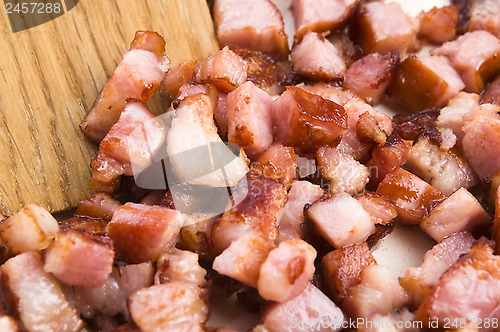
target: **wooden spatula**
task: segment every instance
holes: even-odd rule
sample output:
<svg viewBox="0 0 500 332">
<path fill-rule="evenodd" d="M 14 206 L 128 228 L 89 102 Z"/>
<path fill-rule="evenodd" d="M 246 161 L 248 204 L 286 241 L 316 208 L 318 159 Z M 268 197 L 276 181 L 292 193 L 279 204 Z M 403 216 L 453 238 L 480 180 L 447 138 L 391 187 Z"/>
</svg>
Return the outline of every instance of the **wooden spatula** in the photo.
<svg viewBox="0 0 500 332">
<path fill-rule="evenodd" d="M 90 162 L 95 153 L 95 148 L 81 133 L 78 125 L 91 107 L 97 95 L 127 50 L 136 30 L 153 30 L 161 34 L 166 40 L 168 55 L 174 65 L 183 59 L 199 59 L 215 53 L 218 49 L 208 8 L 205 0 L 80 0 L 76 6 L 65 14 L 51 21 L 24 31 L 13 33 L 4 6 L 0 8 L 0 213 L 10 215 L 29 203 L 39 204 L 52 211 L 60 211 L 73 207 L 81 200 L 91 195 L 88 183 L 90 175 Z M 149 105 L 152 110 L 158 112 L 163 111 L 161 96 L 157 93 Z"/>
</svg>

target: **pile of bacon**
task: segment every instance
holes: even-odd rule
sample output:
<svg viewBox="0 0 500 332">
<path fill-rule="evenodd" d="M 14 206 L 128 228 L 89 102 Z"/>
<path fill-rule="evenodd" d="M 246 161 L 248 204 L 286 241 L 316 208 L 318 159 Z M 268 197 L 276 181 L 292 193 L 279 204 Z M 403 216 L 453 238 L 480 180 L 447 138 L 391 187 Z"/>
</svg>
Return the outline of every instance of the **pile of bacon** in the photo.
<svg viewBox="0 0 500 332">
<path fill-rule="evenodd" d="M 30 205 L 1 222 L 1 306 L 0 331 L 233 331 L 223 327 L 209 327 L 210 299 L 235 295 L 242 306 L 261 315 L 261 323 L 251 331 L 290 331 L 358 329 L 362 331 L 404 331 L 396 322 L 436 322 L 435 328 L 471 331 L 480 328 L 495 330 L 500 316 L 500 236 L 500 146 L 500 2 L 496 0 L 457 1 L 452 5 L 424 12 L 417 18 L 408 17 L 398 4 L 375 1 L 345 0 L 294 0 L 292 8 L 297 30 L 290 52 L 281 14 L 270 0 L 214 0 L 212 10 L 221 51 L 205 60 L 183 62 L 170 69 L 163 38 L 154 32 L 139 32 L 81 126 L 85 135 L 101 145 L 92 166 L 91 186 L 97 194 L 79 205 L 73 218 L 58 222 L 41 207 Z M 386 267 L 377 264 L 369 249 L 397 224 L 416 225 L 436 242 L 419 267 L 410 267 L 398 281 Z M 243 148 L 225 168 L 223 183 L 218 172 L 192 179 L 190 166 L 173 156 L 212 142 L 232 142 Z M 188 181 L 184 191 L 142 189 L 135 181 L 133 163 L 148 163 L 165 145 L 177 177 Z M 237 188 L 243 179 L 248 186 L 234 192 L 241 202 L 215 217 L 205 218 L 198 213 L 205 202 L 190 192 L 190 185 Z M 172 116 L 168 127 L 162 125 L 145 105 L 160 85 L 173 100 L 166 113 Z M 388 100 L 401 105 L 408 111 L 391 119 L 373 107 Z M 141 126 L 147 131 L 147 143 L 133 131 Z M 415 55 L 424 44 L 431 47 L 428 55 Z M 355 319 L 366 324 L 344 324 Z"/>
</svg>

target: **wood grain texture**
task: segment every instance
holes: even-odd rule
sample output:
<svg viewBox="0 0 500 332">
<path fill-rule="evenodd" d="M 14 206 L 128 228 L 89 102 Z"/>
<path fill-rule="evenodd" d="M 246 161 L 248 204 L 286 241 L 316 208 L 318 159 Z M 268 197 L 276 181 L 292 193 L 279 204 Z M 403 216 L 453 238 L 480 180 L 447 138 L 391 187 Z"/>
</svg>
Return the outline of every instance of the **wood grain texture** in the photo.
<svg viewBox="0 0 500 332">
<path fill-rule="evenodd" d="M 216 52 L 218 48 L 209 12 L 205 0 L 81 0 L 74 9 L 50 22 L 21 32 L 12 33 L 3 3 L 0 12 L 0 127 L 0 213 L 10 215 L 29 203 L 39 204 L 54 212 L 74 207 L 79 201 L 91 195 L 88 183 L 91 173 L 89 164 L 95 153 L 95 147 L 81 134 L 78 125 L 91 107 L 97 95 L 127 50 L 136 30 L 155 30 L 165 37 L 167 45 L 167 54 L 174 65 L 184 59 L 200 59 Z M 148 106 L 160 113 L 164 108 L 161 95 L 157 93 Z"/>
</svg>

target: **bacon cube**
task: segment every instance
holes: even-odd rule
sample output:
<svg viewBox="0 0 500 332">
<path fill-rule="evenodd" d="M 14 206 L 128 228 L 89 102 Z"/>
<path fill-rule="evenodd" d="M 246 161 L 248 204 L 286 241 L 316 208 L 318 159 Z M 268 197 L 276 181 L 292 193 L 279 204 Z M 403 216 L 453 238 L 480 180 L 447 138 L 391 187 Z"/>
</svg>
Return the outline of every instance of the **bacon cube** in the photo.
<svg viewBox="0 0 500 332">
<path fill-rule="evenodd" d="M 458 19 L 458 11 L 456 6 L 449 5 L 451 6 L 435 7 L 426 12 L 422 12 L 419 17 L 420 23 L 418 35 L 434 43 L 442 43 L 454 39 L 456 34 Z"/>
<path fill-rule="evenodd" d="M 166 75 L 163 81 L 163 86 L 165 90 L 170 96 L 173 99 L 177 97 L 180 88 L 185 84 L 193 80 L 194 78 L 194 72 L 197 65 L 196 61 L 183 61 L 176 66 L 171 69 Z"/>
<path fill-rule="evenodd" d="M 293 148 L 284 146 L 280 142 L 275 142 L 270 145 L 268 149 L 262 153 L 257 157 L 255 162 L 251 164 L 252 169 L 256 171 L 263 176 L 282 181 L 283 185 L 288 189 L 292 184 L 295 178 L 297 165 L 295 152 Z"/>
<path fill-rule="evenodd" d="M 83 216 L 91 218 L 95 218 L 110 221 L 116 209 L 120 206 L 120 202 L 119 202 L 108 195 L 104 193 L 97 193 L 89 199 L 84 201 L 79 202 L 75 215 L 79 216 Z"/>
</svg>

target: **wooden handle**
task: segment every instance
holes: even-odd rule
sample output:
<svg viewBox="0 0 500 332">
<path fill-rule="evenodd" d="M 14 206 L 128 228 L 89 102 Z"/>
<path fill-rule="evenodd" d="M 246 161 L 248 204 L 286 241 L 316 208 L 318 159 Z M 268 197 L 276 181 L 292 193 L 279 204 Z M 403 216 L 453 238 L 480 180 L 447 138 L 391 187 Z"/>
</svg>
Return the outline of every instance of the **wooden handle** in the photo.
<svg viewBox="0 0 500 332">
<path fill-rule="evenodd" d="M 136 30 L 151 30 L 159 32 L 166 39 L 167 53 L 173 65 L 184 59 L 201 59 L 216 52 L 218 47 L 206 0 L 80 0 L 77 6 L 64 15 L 42 25 L 20 32 L 12 33 L 4 5 L 0 17 L 0 157 L 0 213 L 10 215 L 29 203 L 39 204 L 52 211 L 61 211 L 75 206 L 80 200 L 88 198 L 91 194 L 88 184 L 91 173 L 89 165 L 95 154 L 95 147 L 81 134 L 78 125 L 91 107 L 97 95 L 127 50 Z M 161 94 L 157 93 L 149 105 L 156 113 L 163 110 Z"/>
</svg>

